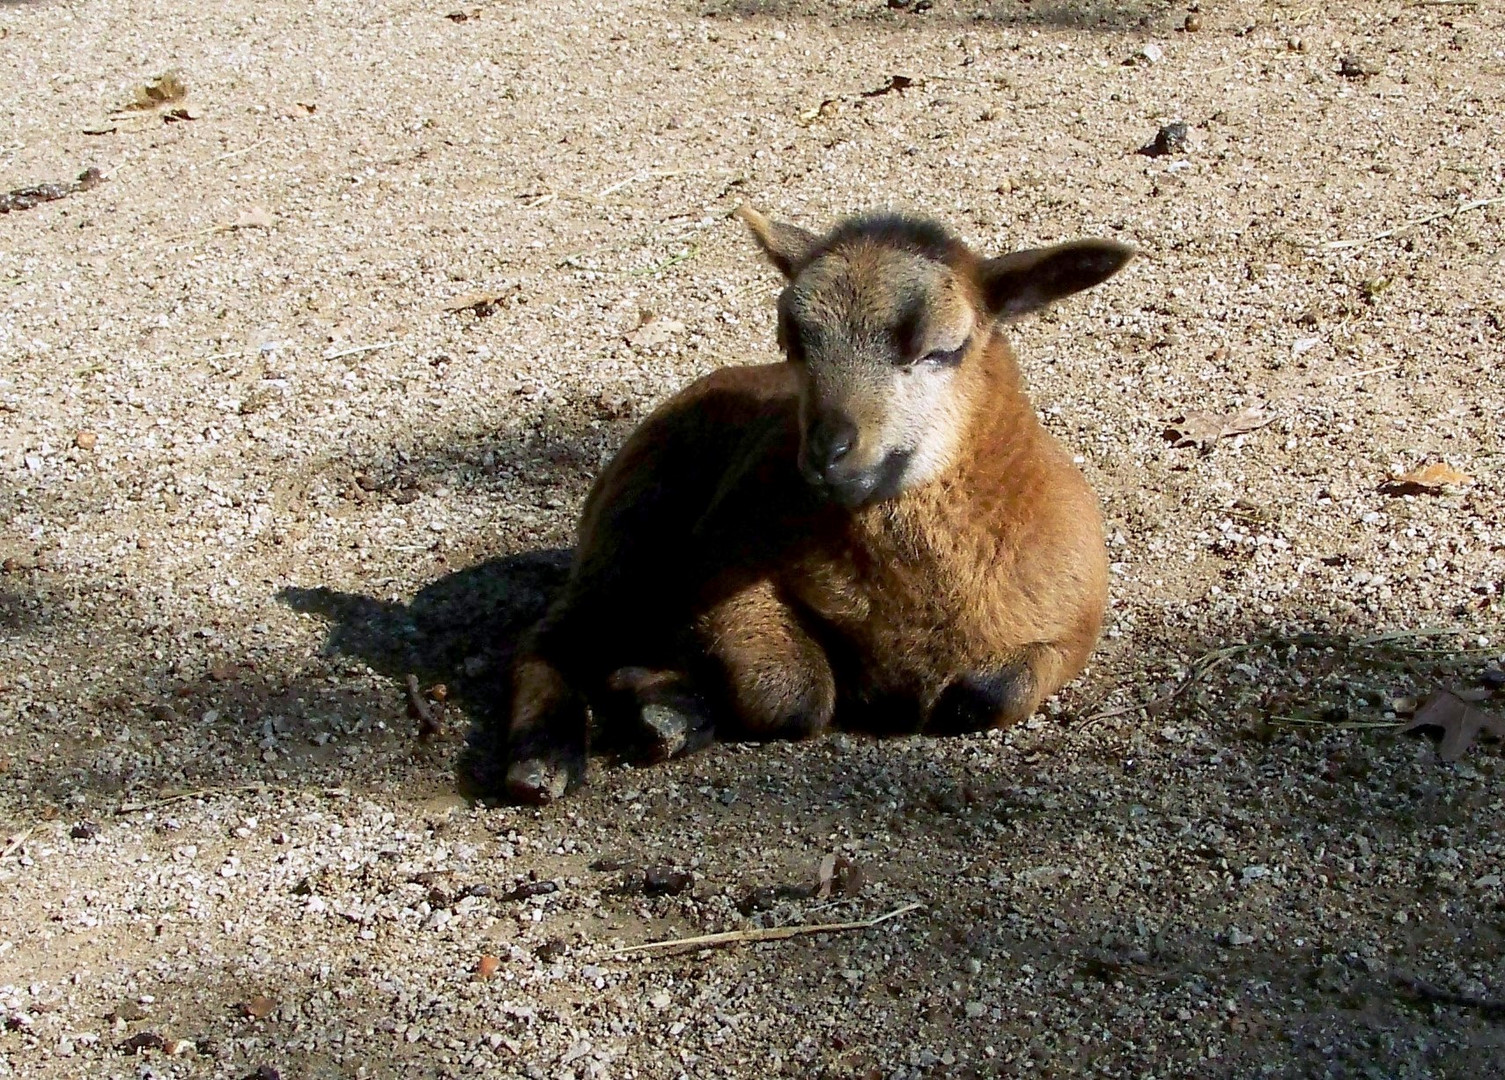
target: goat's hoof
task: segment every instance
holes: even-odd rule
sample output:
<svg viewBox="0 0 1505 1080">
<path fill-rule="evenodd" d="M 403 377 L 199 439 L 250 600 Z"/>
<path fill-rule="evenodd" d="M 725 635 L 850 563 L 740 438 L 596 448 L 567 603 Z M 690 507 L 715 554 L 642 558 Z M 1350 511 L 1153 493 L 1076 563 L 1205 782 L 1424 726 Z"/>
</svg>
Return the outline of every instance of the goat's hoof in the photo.
<svg viewBox="0 0 1505 1080">
<path fill-rule="evenodd" d="M 563 797 L 571 787 L 571 769 L 564 763 L 536 757 L 513 762 L 508 770 L 506 781 L 507 794 L 516 802 L 540 805 L 551 803 Z"/>
<path fill-rule="evenodd" d="M 642 705 L 640 714 L 641 720 L 644 752 L 651 761 L 667 760 L 685 751 L 697 726 L 692 718 L 682 711 L 666 704 L 651 703 Z"/>
</svg>

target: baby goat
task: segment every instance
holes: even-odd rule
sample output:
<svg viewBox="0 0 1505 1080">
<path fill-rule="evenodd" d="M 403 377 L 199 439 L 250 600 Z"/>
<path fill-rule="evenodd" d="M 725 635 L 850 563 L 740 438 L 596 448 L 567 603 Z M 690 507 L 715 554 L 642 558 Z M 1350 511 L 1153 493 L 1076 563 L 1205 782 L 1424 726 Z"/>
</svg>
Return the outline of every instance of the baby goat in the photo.
<svg viewBox="0 0 1505 1080">
<path fill-rule="evenodd" d="M 602 737 L 664 758 L 708 741 L 714 728 L 735 737 L 802 737 L 823 731 L 835 717 L 872 730 L 958 733 L 1013 724 L 1080 671 L 1097 639 L 1106 601 L 1106 557 L 1097 500 L 1069 457 L 1038 421 L 999 323 L 1106 280 L 1130 259 L 1131 248 L 1095 239 L 983 260 L 935 223 L 894 216 L 856 217 L 823 237 L 745 209 L 739 213 L 787 284 L 778 301 L 778 337 L 785 363 L 724 368 L 691 384 L 645 420 L 599 477 L 584 507 L 575 559 L 565 591 L 523 643 L 512 670 L 509 793 L 525 802 L 555 800 L 583 778 L 591 712 Z"/>
</svg>

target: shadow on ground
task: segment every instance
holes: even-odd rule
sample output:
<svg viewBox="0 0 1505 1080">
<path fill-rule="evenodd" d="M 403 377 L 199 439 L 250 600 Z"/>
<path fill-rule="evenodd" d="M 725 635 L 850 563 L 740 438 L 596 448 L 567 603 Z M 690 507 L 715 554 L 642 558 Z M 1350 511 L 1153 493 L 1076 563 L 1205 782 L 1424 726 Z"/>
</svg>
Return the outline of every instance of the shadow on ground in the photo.
<svg viewBox="0 0 1505 1080">
<path fill-rule="evenodd" d="M 467 749 L 458 764 L 460 790 L 481 797 L 500 791 L 505 772 L 504 741 L 508 695 L 507 674 L 517 640 L 541 616 L 567 576 L 571 553 L 558 548 L 493 559 L 446 576 L 421 589 L 407 605 L 324 588 L 287 588 L 278 597 L 298 612 L 320 615 L 330 622 L 325 651 L 357 658 L 400 684 L 408 674 L 417 675 L 424 684 L 441 683 L 468 714 Z"/>
</svg>

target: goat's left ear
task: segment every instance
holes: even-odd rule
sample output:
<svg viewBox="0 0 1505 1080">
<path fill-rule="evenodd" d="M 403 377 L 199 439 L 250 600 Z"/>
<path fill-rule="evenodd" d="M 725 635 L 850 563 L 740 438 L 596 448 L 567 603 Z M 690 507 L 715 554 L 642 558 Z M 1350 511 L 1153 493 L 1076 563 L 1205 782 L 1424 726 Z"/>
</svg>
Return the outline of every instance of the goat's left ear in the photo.
<svg viewBox="0 0 1505 1080">
<path fill-rule="evenodd" d="M 1121 269 L 1135 253 L 1133 248 L 1110 241 L 1086 239 L 1046 248 L 1022 250 L 984 261 L 981 266 L 980 281 L 986 306 L 995 318 L 1008 318 L 1033 312 L 1061 298 L 1097 285 Z"/>
<path fill-rule="evenodd" d="M 800 227 L 768 219 L 750 206 L 744 204 L 735 211 L 735 215 L 744 221 L 769 260 L 790 281 L 797 275 L 819 243 L 815 235 Z"/>
</svg>

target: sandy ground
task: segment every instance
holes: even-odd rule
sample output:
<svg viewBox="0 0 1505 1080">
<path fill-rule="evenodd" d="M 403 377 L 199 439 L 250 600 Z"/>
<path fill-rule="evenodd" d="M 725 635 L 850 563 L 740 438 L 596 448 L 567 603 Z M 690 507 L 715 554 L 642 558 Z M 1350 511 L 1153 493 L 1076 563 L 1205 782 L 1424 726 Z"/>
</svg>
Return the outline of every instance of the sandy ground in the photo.
<svg viewBox="0 0 1505 1080">
<path fill-rule="evenodd" d="M 1439 685 L 1503 710 L 1505 500 L 1500 487 L 1505 402 L 1505 203 L 1476 205 L 1505 193 L 1505 16 L 1497 3 L 1209 3 L 1198 13 L 1166 4 L 563 0 L 555 4 L 6 2 L 0 11 L 0 191 L 102 171 L 99 185 L 0 219 L 0 1074 L 31 1077 L 1152 1077 L 1484 1077 L 1505 1071 L 1505 776 L 1496 742 L 1445 763 L 1429 740 L 1392 732 Z M 744 200 L 813 228 L 857 210 L 897 206 L 938 216 L 986 252 L 1096 234 L 1144 251 L 1119 279 L 1013 331 L 1038 406 L 1102 495 L 1115 567 L 1110 624 L 1092 669 L 1024 728 L 976 737 L 724 747 L 653 770 L 599 761 L 580 795 L 543 811 L 488 804 L 498 669 L 518 628 L 548 596 L 589 478 L 637 418 L 696 373 L 772 356 L 774 279 L 727 213 Z M 677 955 L 617 956 L 620 946 L 723 930 L 867 919 L 920 904 L 875 928 Z M 1253 406 L 1272 422 L 1200 449 L 1165 437 L 1188 412 L 1233 416 Z M 449 691 L 445 734 L 419 742 L 403 689 L 408 674 Z M 1474 480 L 1431 492 L 1385 486 L 1395 474 L 1443 462 Z M 176 70 L 188 97 L 112 117 L 148 79 Z M 1172 121 L 1188 124 L 1185 153 L 1137 154 Z M 858 868 L 810 896 L 830 855 Z"/>
</svg>

